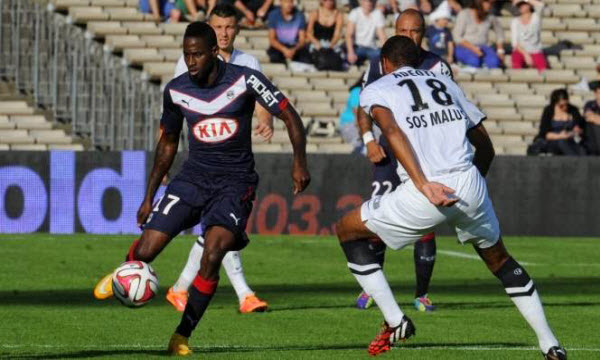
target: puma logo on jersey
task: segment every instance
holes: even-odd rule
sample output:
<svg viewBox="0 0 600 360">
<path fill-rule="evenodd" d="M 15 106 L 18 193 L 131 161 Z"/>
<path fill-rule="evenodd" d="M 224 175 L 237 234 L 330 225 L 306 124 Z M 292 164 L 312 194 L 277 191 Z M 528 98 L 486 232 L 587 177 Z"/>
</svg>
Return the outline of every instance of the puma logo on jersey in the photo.
<svg viewBox="0 0 600 360">
<path fill-rule="evenodd" d="M 193 126 L 192 131 L 195 138 L 201 142 L 210 143 L 216 143 L 226 141 L 237 133 L 239 126 L 237 121 L 233 119 L 221 118 L 210 118 L 198 122 Z"/>
<path fill-rule="evenodd" d="M 242 218 L 238 218 L 232 213 L 228 214 L 234 219 L 236 226 L 239 225 L 239 220 Z"/>
<path fill-rule="evenodd" d="M 191 99 L 189 100 L 181 99 L 181 102 L 184 103 L 185 103 L 189 108 Z"/>
</svg>

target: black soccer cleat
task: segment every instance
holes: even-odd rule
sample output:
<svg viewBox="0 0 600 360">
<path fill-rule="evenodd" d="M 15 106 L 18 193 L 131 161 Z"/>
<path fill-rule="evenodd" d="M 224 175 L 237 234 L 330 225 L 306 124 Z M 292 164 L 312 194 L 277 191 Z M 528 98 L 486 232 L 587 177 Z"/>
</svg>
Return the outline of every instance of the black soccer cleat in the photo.
<svg viewBox="0 0 600 360">
<path fill-rule="evenodd" d="M 546 354 L 544 354 L 544 358 L 547 360 L 566 360 L 567 358 L 567 352 L 563 347 L 559 346 L 554 346 L 550 348 Z"/>
<path fill-rule="evenodd" d="M 402 341 L 416 334 L 416 329 L 412 321 L 407 316 L 403 316 L 401 323 L 395 327 L 391 327 L 385 322 L 383 323 L 381 331 L 371 343 L 368 348 L 369 355 L 375 356 L 390 350 L 393 345 L 398 341 Z"/>
</svg>

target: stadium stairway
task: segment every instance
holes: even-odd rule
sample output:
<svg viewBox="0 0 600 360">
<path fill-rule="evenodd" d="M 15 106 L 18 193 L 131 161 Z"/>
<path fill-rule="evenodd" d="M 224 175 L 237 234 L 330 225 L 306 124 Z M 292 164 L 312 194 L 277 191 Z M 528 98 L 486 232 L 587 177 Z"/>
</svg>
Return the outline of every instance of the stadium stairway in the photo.
<svg viewBox="0 0 600 360">
<path fill-rule="evenodd" d="M 550 69 L 542 74 L 530 69 L 518 70 L 510 69 L 510 55 L 505 58 L 506 70 L 480 70 L 473 73 L 457 69 L 456 78 L 468 97 L 484 110 L 488 116 L 486 124 L 492 137 L 498 154 L 525 154 L 526 148 L 537 132 L 542 109 L 549 101 L 549 94 L 555 89 L 568 86 L 572 95 L 571 102 L 580 108 L 591 97 L 591 93 L 574 91 L 570 87 L 584 79 L 597 78 L 595 67 L 600 60 L 600 0 L 547 0 L 542 29 L 543 46 L 551 46 L 562 40 L 571 41 L 578 48 L 561 51 L 560 56 L 549 56 Z M 86 27 L 91 37 L 104 43 L 107 50 L 121 56 L 132 66 L 142 68 L 150 79 L 164 83 L 171 79 L 181 46 L 185 23 L 168 23 L 156 24 L 148 15 L 138 12 L 138 0 L 49 0 L 55 10 L 69 15 L 71 23 Z M 364 69 L 354 66 L 345 72 L 294 72 L 284 64 L 270 64 L 266 52 L 268 44 L 267 30 L 242 30 L 236 41 L 236 47 L 257 57 L 262 63 L 264 72 L 288 95 L 299 111 L 309 132 L 309 152 L 349 153 L 352 147 L 343 143 L 336 130 L 339 114 L 344 108 L 349 86 L 357 80 Z M 272 152 L 287 151 L 290 147 L 281 125 L 276 123 L 276 136 L 268 143 L 263 143 L 257 137 L 254 149 L 260 152 Z M 317 0 L 298 0 L 298 7 L 306 13 L 318 7 Z M 510 39 L 509 27 L 512 18 L 507 14 L 500 18 L 506 39 Z M 393 19 L 388 17 L 387 34 L 394 34 Z"/>
<path fill-rule="evenodd" d="M 35 151 L 58 150 L 69 150 L 80 151 L 85 149 L 82 143 L 68 134 L 69 127 L 57 124 L 53 124 L 41 110 L 36 109 L 30 105 L 31 101 L 27 97 L 16 95 L 11 84 L 0 82 L 0 150 L 28 150 Z"/>
</svg>

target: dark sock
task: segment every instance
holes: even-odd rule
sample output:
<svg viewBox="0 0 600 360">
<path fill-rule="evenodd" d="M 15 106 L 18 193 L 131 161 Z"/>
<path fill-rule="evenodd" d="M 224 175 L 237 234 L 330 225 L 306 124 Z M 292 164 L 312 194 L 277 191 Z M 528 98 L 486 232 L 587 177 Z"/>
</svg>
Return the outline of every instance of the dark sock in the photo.
<svg viewBox="0 0 600 360">
<path fill-rule="evenodd" d="M 134 240 L 131 246 L 130 247 L 128 254 L 126 256 L 125 261 L 133 261 L 135 260 L 134 256 L 135 250 L 137 247 L 139 243 L 140 239 L 139 238 L 135 240 Z"/>
<path fill-rule="evenodd" d="M 494 273 L 494 274 L 502 283 L 507 293 L 510 297 L 531 296 L 535 290 L 533 282 L 526 271 L 511 257 L 509 257 L 499 270 Z"/>
<path fill-rule="evenodd" d="M 378 239 L 374 239 L 370 240 L 370 248 L 373 250 L 376 257 L 377 263 L 381 266 L 382 270 L 383 268 L 385 257 L 386 246 L 384 242 L 377 238 Z"/>
<path fill-rule="evenodd" d="M 416 286 L 415 297 L 421 297 L 427 294 L 435 262 L 436 248 L 435 235 L 432 233 L 424 236 L 414 245 L 414 256 L 416 279 Z"/>
<path fill-rule="evenodd" d="M 210 302 L 216 290 L 218 279 L 213 281 L 204 279 L 199 275 L 197 275 L 189 291 L 189 297 L 179 325 L 176 330 L 177 333 L 185 337 L 189 337 L 202 317 Z"/>
</svg>

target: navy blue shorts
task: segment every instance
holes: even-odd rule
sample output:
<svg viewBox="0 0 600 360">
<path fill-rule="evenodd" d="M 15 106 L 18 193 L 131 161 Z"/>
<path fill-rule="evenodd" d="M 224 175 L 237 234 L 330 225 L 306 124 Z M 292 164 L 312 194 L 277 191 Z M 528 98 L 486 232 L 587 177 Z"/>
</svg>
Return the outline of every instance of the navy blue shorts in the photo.
<svg viewBox="0 0 600 360">
<path fill-rule="evenodd" d="M 374 166 L 374 173 L 372 185 L 373 188 L 372 197 L 376 196 L 380 196 L 395 190 L 400 184 L 400 179 L 397 173 L 397 161 L 383 134 L 380 138 L 380 144 L 383 148 L 386 154 L 386 158 L 385 158 Z"/>
<path fill-rule="evenodd" d="M 163 197 L 157 201 L 149 218 L 143 229 L 153 229 L 167 234 L 171 237 L 174 237 L 184 230 L 192 227 L 200 223 L 204 232 L 212 226 L 221 226 L 231 231 L 236 236 L 236 250 L 240 250 L 248 244 L 248 238 L 245 231 L 247 222 L 253 207 L 253 201 L 255 197 L 255 184 L 249 183 L 219 184 L 215 186 L 206 186 L 175 179 L 168 186 Z"/>
</svg>

